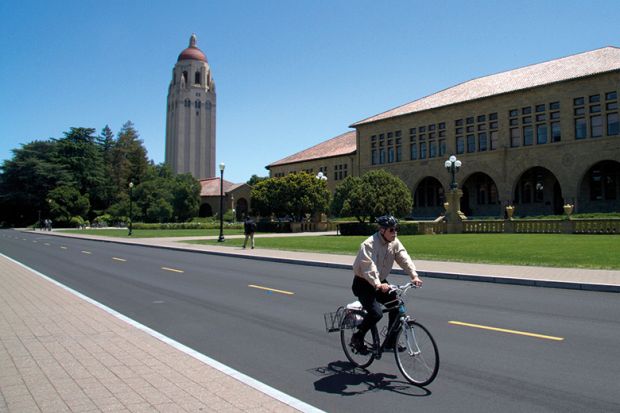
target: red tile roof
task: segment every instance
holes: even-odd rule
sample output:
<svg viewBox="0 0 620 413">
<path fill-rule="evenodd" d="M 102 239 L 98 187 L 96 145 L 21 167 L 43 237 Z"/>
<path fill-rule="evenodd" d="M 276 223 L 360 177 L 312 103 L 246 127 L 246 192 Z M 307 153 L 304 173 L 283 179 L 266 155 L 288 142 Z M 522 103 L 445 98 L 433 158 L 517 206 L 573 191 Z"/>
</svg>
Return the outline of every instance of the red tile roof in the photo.
<svg viewBox="0 0 620 413">
<path fill-rule="evenodd" d="M 389 118 L 441 107 L 449 105 L 540 86 L 612 71 L 620 71 L 620 48 L 610 46 L 591 51 L 524 67 L 471 80 L 393 109 L 354 123 L 351 127 L 357 126 Z"/>
<path fill-rule="evenodd" d="M 200 194 L 201 197 L 206 196 L 220 196 L 220 177 L 210 178 L 200 180 L 201 189 Z M 224 193 L 230 192 L 241 184 L 235 184 L 224 179 L 223 182 L 223 189 Z"/>
<path fill-rule="evenodd" d="M 349 131 L 326 141 L 277 161 L 272 163 L 267 166 L 267 169 L 276 166 L 312 160 L 332 157 L 353 154 L 356 150 L 356 131 Z"/>
</svg>

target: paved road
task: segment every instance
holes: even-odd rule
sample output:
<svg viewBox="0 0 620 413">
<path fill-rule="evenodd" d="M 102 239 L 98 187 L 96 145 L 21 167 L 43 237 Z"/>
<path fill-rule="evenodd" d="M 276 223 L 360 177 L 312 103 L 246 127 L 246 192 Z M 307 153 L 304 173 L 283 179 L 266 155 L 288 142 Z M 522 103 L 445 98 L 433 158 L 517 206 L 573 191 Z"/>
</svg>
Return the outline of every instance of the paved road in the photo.
<svg viewBox="0 0 620 413">
<path fill-rule="evenodd" d="M 426 390 L 407 385 L 399 375 L 392 359 L 387 357 L 371 366 L 370 372 L 350 371 L 339 346 L 338 337 L 323 332 L 322 314 L 350 298 L 350 271 L 282 264 L 72 239 L 58 239 L 27 233 L 26 240 L 0 238 L 0 251 L 152 328 L 228 365 L 306 402 L 328 411 L 379 411 L 389 405 L 391 410 L 402 411 L 620 411 L 617 379 L 620 375 L 620 326 L 617 317 L 620 307 L 616 294 L 487 284 L 428 279 L 424 289 L 417 291 L 411 306 L 420 320 L 429 327 L 439 341 L 442 362 L 439 378 Z M 454 324 L 450 321 L 542 334 L 551 337 L 539 338 Z M 249 285 L 276 289 L 294 294 L 266 291 Z"/>
</svg>

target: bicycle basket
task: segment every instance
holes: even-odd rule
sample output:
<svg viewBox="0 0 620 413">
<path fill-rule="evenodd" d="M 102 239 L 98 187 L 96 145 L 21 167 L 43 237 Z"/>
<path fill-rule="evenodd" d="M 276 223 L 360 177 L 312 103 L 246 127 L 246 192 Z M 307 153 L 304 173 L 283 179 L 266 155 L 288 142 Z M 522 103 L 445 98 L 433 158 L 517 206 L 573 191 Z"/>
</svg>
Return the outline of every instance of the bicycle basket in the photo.
<svg viewBox="0 0 620 413">
<path fill-rule="evenodd" d="M 333 332 L 339 331 L 342 320 L 345 314 L 345 310 L 342 306 L 337 309 L 337 311 L 335 312 L 324 313 L 325 328 L 328 333 Z"/>
</svg>

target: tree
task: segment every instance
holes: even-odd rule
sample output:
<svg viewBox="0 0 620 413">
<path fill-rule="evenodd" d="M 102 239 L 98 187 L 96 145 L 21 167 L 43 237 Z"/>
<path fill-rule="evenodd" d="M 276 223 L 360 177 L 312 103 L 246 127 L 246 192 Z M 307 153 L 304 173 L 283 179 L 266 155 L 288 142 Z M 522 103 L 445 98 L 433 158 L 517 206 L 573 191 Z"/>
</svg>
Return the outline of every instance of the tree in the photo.
<svg viewBox="0 0 620 413">
<path fill-rule="evenodd" d="M 283 197 L 281 193 L 283 186 L 281 182 L 281 178 L 269 178 L 258 183 L 254 186 L 251 192 L 252 206 L 254 213 L 264 216 L 269 216 L 273 214 L 277 216 L 285 215 L 285 209 Z"/>
<path fill-rule="evenodd" d="M 278 216 L 290 215 L 296 220 L 303 220 L 306 214 L 313 214 L 327 212 L 330 198 L 330 193 L 324 180 L 317 179 L 313 175 L 306 173 L 294 173 L 281 178 L 268 178 L 256 184 L 251 193 L 253 209 L 261 215 L 269 215 L 274 214 Z"/>
<path fill-rule="evenodd" d="M 198 215 L 200 204 L 200 193 L 201 187 L 199 182 L 194 179 L 192 175 L 188 173 L 189 174 L 180 174 L 175 176 L 171 194 L 171 202 L 174 216 L 176 221 L 181 222 L 187 221 Z"/>
<path fill-rule="evenodd" d="M 134 207 L 132 211 L 132 221 L 153 222 L 184 222 L 198 215 L 200 200 L 200 184 L 189 174 L 173 175 L 169 167 L 163 164 L 157 165 L 148 164 L 141 182 L 135 185 L 132 192 L 132 200 Z M 119 220 L 125 220 L 129 215 L 129 194 L 127 190 L 121 193 L 118 201 L 106 210 L 109 214 Z"/>
<path fill-rule="evenodd" d="M 100 193 L 101 205 L 93 205 L 94 208 L 100 208 L 104 210 L 110 207 L 118 198 L 117 194 L 120 189 L 115 185 L 114 176 L 113 151 L 116 142 L 112 131 L 107 124 L 102 130 L 96 141 L 100 149 L 103 162 L 104 176 L 104 183 L 100 188 Z"/>
<path fill-rule="evenodd" d="M 362 203 L 363 199 L 363 182 L 360 177 L 348 176 L 336 189 L 332 203 L 330 208 L 333 215 L 340 216 L 355 216 L 360 222 L 364 222 L 366 213 L 365 212 L 365 205 Z"/>
<path fill-rule="evenodd" d="M 359 178 L 347 178 L 336 190 L 336 195 L 332 204 L 332 212 L 341 216 L 355 216 L 361 222 L 365 222 L 368 218 L 371 222 L 376 217 L 386 214 L 391 214 L 398 217 L 403 217 L 411 212 L 413 202 L 411 194 L 405 183 L 399 178 L 383 170 L 374 170 L 366 173 Z"/>
<path fill-rule="evenodd" d="M 44 219 L 49 213 L 49 206 L 46 200 L 48 192 L 63 182 L 67 182 L 71 180 L 70 176 L 64 167 L 55 161 L 57 147 L 56 143 L 50 140 L 44 141 L 37 140 L 24 145 L 20 149 L 13 149 L 13 159 L 5 160 L 0 168 L 0 214 L 3 225 L 11 225 L 24 226 L 31 225 L 40 219 Z"/>
<path fill-rule="evenodd" d="M 87 196 L 90 205 L 101 208 L 105 205 L 106 189 L 106 178 L 102 153 L 94 135 L 95 128 L 72 127 L 69 131 L 64 133 L 64 138 L 56 140 L 57 148 L 55 162 L 66 170 L 69 176 L 69 180 L 61 184 L 75 187 L 78 193 Z M 94 214 L 90 213 L 90 218 L 94 218 Z"/>
<path fill-rule="evenodd" d="M 115 185 L 121 193 L 126 188 L 131 180 L 135 184 L 140 183 L 146 173 L 149 163 L 147 157 L 147 152 L 139 135 L 132 122 L 128 120 L 122 127 L 119 132 L 118 137 L 112 150 L 113 177 Z"/>
<path fill-rule="evenodd" d="M 74 186 L 64 185 L 56 188 L 49 192 L 48 197 L 52 219 L 53 218 L 63 224 L 68 224 L 72 218 L 77 217 L 85 218 L 90 208 L 90 204 L 87 196 L 82 195 Z"/>
<path fill-rule="evenodd" d="M 253 186 L 262 181 L 263 181 L 270 178 L 266 177 L 260 177 L 255 174 L 253 174 L 250 179 L 246 182 L 248 185 Z"/>
</svg>

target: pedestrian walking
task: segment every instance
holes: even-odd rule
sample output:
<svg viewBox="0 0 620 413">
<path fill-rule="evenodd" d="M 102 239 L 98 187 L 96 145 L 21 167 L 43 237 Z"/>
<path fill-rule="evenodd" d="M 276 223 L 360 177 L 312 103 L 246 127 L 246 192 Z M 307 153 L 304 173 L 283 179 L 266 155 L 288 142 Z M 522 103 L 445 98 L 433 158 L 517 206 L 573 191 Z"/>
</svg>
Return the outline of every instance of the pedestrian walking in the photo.
<svg viewBox="0 0 620 413">
<path fill-rule="evenodd" d="M 256 224 L 252 218 L 248 216 L 245 219 L 244 224 L 244 228 L 245 238 L 244 242 L 243 247 L 245 250 L 248 240 L 250 240 L 250 245 L 253 250 L 255 245 L 254 242 L 254 235 L 256 228 Z"/>
</svg>

